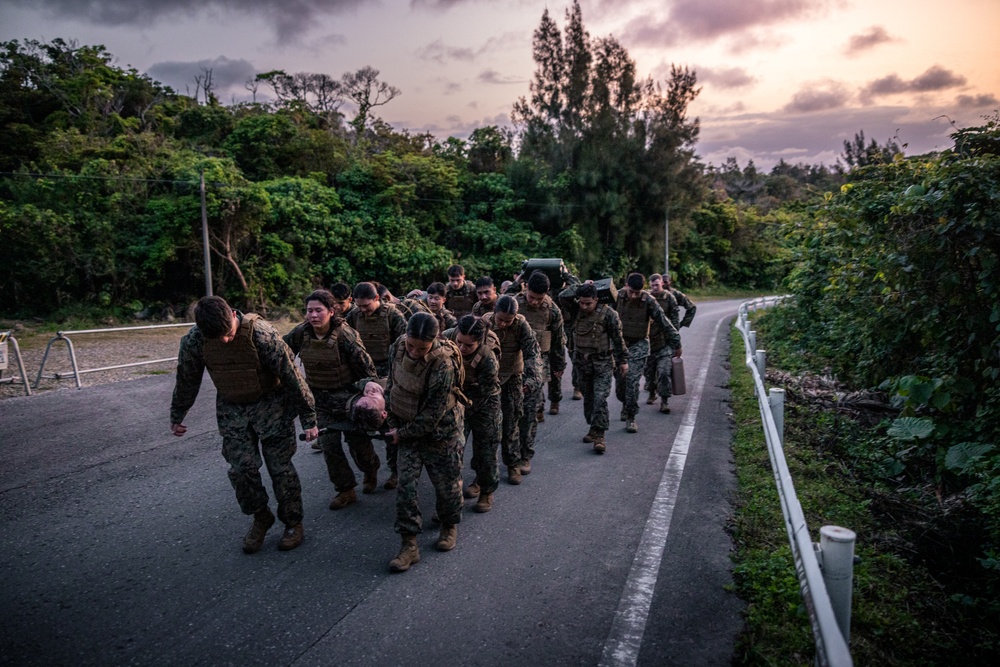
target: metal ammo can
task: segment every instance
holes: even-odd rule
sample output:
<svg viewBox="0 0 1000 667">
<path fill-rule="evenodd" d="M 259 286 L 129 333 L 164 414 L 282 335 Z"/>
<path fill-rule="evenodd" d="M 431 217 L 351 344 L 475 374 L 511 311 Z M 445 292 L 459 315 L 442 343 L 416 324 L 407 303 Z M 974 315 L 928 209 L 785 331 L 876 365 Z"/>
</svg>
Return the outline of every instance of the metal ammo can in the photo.
<svg viewBox="0 0 1000 667">
<path fill-rule="evenodd" d="M 611 277 L 598 280 L 594 280 L 594 285 L 597 290 L 598 298 L 598 302 L 602 304 L 610 305 L 614 304 L 617 300 L 618 291 L 614 284 L 613 280 Z"/>
<path fill-rule="evenodd" d="M 522 264 L 522 270 L 521 274 L 525 283 L 533 271 L 539 270 L 546 274 L 550 282 L 551 288 L 556 289 L 561 289 L 564 284 L 563 274 L 567 272 L 564 264 L 562 258 L 532 258 L 525 260 Z"/>
</svg>

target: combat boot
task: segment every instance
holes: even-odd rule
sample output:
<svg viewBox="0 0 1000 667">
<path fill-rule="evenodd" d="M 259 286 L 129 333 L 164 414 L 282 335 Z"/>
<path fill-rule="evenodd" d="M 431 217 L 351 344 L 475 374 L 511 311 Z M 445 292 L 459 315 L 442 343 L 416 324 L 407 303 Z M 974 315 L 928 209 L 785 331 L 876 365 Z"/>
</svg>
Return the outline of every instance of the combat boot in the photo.
<svg viewBox="0 0 1000 667">
<path fill-rule="evenodd" d="M 314 450 L 322 451 L 322 446 L 319 439 L 317 439 L 312 442 L 311 447 Z"/>
<path fill-rule="evenodd" d="M 393 490 L 397 488 L 398 484 L 398 477 L 397 473 L 393 472 L 383 485 L 383 488 L 387 490 Z"/>
<path fill-rule="evenodd" d="M 648 398 L 646 402 L 647 405 L 654 405 L 657 397 L 657 394 L 655 390 L 650 390 Z"/>
<path fill-rule="evenodd" d="M 357 496 L 355 488 L 350 489 L 339 493 L 330 501 L 329 509 L 334 510 L 339 510 L 357 502 Z"/>
<path fill-rule="evenodd" d="M 522 483 L 522 476 L 518 465 L 512 465 L 508 467 L 508 480 L 509 484 L 514 485 L 518 485 Z"/>
<path fill-rule="evenodd" d="M 243 542 L 243 552 L 249 554 L 256 553 L 262 547 L 266 534 L 269 529 L 275 522 L 275 516 L 266 505 L 265 507 L 254 514 L 254 521 L 249 531 L 246 535 Z"/>
<path fill-rule="evenodd" d="M 660 404 L 659 412 L 666 414 L 669 414 L 671 411 L 668 406 L 667 399 L 663 397 Z"/>
<path fill-rule="evenodd" d="M 488 512 L 492 509 L 493 499 L 493 493 L 482 493 L 479 497 L 474 509 L 475 512 L 480 513 L 484 513 Z"/>
<path fill-rule="evenodd" d="M 594 443 L 594 438 L 597 433 L 597 431 L 592 427 L 584 437 L 583 435 L 582 441 L 585 443 Z"/>
<path fill-rule="evenodd" d="M 627 421 L 627 417 L 625 411 L 623 410 L 620 414 L 620 421 L 624 422 Z"/>
<path fill-rule="evenodd" d="M 633 416 L 626 421 L 626 432 L 631 433 L 637 433 L 638 431 L 636 421 Z"/>
<path fill-rule="evenodd" d="M 549 411 L 550 416 L 551 415 L 558 415 L 559 413 L 559 402 L 555 402 L 551 404 Z"/>
<path fill-rule="evenodd" d="M 581 390 L 577 388 L 574 388 L 572 398 L 572 400 L 582 400 L 583 396 Z"/>
<path fill-rule="evenodd" d="M 450 525 L 442 525 L 439 536 L 439 538 L 435 546 L 438 551 L 449 551 L 455 548 L 457 540 L 457 524 L 452 524 Z"/>
<path fill-rule="evenodd" d="M 595 453 L 603 455 L 605 452 L 606 447 L 605 444 L 605 437 L 603 432 L 595 433 L 593 441 L 593 448 Z"/>
<path fill-rule="evenodd" d="M 463 496 L 467 499 L 477 498 L 480 494 L 480 487 L 477 481 L 475 481 L 463 489 Z"/>
<path fill-rule="evenodd" d="M 544 407 L 540 407 L 536 413 L 536 422 L 541 423 L 545 421 Z"/>
<path fill-rule="evenodd" d="M 522 475 L 526 475 L 530 474 L 531 470 L 531 463 L 530 459 L 523 459 L 518 467 Z"/>
<path fill-rule="evenodd" d="M 417 545 L 416 534 L 410 533 L 402 533 L 402 542 L 400 550 L 396 557 L 389 562 L 389 569 L 393 572 L 405 572 L 414 564 L 418 563 L 420 559 L 419 549 Z"/>
<path fill-rule="evenodd" d="M 278 545 L 278 550 L 285 551 L 291 550 L 300 545 L 304 537 L 304 530 L 301 522 L 291 526 L 287 526 Z"/>
<path fill-rule="evenodd" d="M 377 469 L 364 473 L 362 492 L 365 494 L 370 494 L 374 493 L 377 487 L 377 482 L 378 474 Z"/>
</svg>

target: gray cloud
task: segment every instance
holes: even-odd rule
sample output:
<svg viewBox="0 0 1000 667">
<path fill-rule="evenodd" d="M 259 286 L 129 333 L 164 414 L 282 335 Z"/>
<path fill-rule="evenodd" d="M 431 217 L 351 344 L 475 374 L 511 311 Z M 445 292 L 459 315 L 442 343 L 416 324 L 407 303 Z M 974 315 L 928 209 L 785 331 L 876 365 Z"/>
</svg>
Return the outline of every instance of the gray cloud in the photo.
<svg viewBox="0 0 1000 667">
<path fill-rule="evenodd" d="M 242 59 L 230 59 L 224 56 L 220 56 L 215 59 L 183 62 L 177 61 L 167 61 L 153 64 L 147 72 L 152 78 L 165 84 L 180 92 L 185 92 L 189 87 L 193 87 L 195 77 L 202 75 L 205 70 L 211 70 L 213 84 L 217 93 L 237 87 L 241 89 L 246 81 L 255 76 L 256 70 L 252 64 Z"/>
<path fill-rule="evenodd" d="M 624 27 L 621 40 L 625 43 L 638 46 L 668 46 L 683 42 L 709 41 L 723 36 L 803 18 L 824 11 L 837 0 L 743 0 L 735 4 L 732 0 L 679 0 L 671 8 L 667 16 L 659 20 L 646 16 L 635 18 Z"/>
<path fill-rule="evenodd" d="M 181 15 L 192 16 L 208 10 L 217 9 L 233 13 L 250 13 L 266 19 L 273 24 L 275 33 L 279 40 L 291 39 L 308 31 L 316 17 L 363 5 L 366 0 L 3 0 L 8 2 L 32 9 L 39 9 L 62 18 L 75 18 L 95 24 L 118 26 L 148 27 L 161 20 Z"/>
<path fill-rule="evenodd" d="M 479 74 L 477 78 L 480 82 L 492 84 L 504 84 L 523 83 L 524 80 L 512 77 L 507 77 L 492 69 L 486 69 Z"/>
<path fill-rule="evenodd" d="M 733 89 L 746 87 L 756 83 L 757 79 L 751 75 L 743 68 L 710 68 L 702 67 L 696 69 L 698 81 L 706 83 L 722 89 Z"/>
<path fill-rule="evenodd" d="M 471 62 L 483 56 L 492 52 L 518 48 L 529 44 L 529 36 L 519 33 L 509 32 L 496 37 L 491 37 L 481 46 L 475 49 L 467 47 L 456 47 L 445 44 L 443 40 L 438 39 L 417 50 L 415 54 L 420 59 L 436 62 L 442 65 L 449 61 Z"/>
<path fill-rule="evenodd" d="M 994 94 L 980 94 L 976 95 L 959 95 L 956 99 L 956 103 L 959 107 L 966 108 L 995 108 L 1000 107 L 1000 101 Z"/>
<path fill-rule="evenodd" d="M 909 81 L 904 80 L 895 73 L 872 81 L 862 89 L 861 96 L 862 100 L 869 104 L 875 97 L 904 93 L 919 93 L 934 92 L 965 85 L 966 78 L 938 65 L 934 65 L 922 74 Z"/>
<path fill-rule="evenodd" d="M 847 46 L 844 50 L 845 54 L 852 57 L 869 50 L 881 44 L 899 41 L 897 38 L 891 36 L 883 26 L 873 26 L 866 31 L 860 34 L 851 36 Z"/>
<path fill-rule="evenodd" d="M 802 89 L 793 95 L 792 100 L 782 109 L 787 113 L 812 113 L 837 109 L 844 107 L 850 99 L 851 95 L 843 85 L 835 82 L 823 84 L 819 87 Z"/>
</svg>

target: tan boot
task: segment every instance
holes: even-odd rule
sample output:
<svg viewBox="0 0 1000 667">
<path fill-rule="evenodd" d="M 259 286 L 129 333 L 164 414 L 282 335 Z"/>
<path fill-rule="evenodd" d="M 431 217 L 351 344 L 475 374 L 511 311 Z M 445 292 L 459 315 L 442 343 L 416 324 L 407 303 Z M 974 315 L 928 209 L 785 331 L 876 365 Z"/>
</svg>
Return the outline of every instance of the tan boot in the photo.
<svg viewBox="0 0 1000 667">
<path fill-rule="evenodd" d="M 390 477 L 386 481 L 383 485 L 383 488 L 387 490 L 393 490 L 397 488 L 398 484 L 398 477 L 397 473 L 392 473 Z"/>
<path fill-rule="evenodd" d="M 530 474 L 531 470 L 531 463 L 530 459 L 523 459 L 518 467 L 522 475 L 526 475 Z"/>
<path fill-rule="evenodd" d="M 457 525 L 453 524 L 451 525 L 442 525 L 439 536 L 439 538 L 435 545 L 437 550 L 442 551 L 449 551 L 455 548 L 457 540 Z"/>
<path fill-rule="evenodd" d="M 518 465 L 512 465 L 508 467 L 508 480 L 509 484 L 514 485 L 518 485 L 522 483 L 522 476 Z"/>
<path fill-rule="evenodd" d="M 493 499 L 493 493 L 481 493 L 473 511 L 479 513 L 484 513 L 488 512 L 492 509 Z"/>
<path fill-rule="evenodd" d="M 577 388 L 574 388 L 573 394 L 572 396 L 572 400 L 582 400 L 583 396 L 581 390 Z"/>
<path fill-rule="evenodd" d="M 329 509 L 334 510 L 339 510 L 357 502 L 357 496 L 355 488 L 352 488 L 348 490 L 338 493 L 331 501 L 329 505 Z"/>
<path fill-rule="evenodd" d="M 541 408 L 537 411 L 536 416 L 536 421 L 537 423 L 541 423 L 545 421 L 545 417 L 544 408 Z"/>
<path fill-rule="evenodd" d="M 375 492 L 377 485 L 378 474 L 377 469 L 364 473 L 362 492 L 365 494 L 371 494 Z"/>
<path fill-rule="evenodd" d="M 480 494 L 480 487 L 478 483 L 474 481 L 473 483 L 467 486 L 463 490 L 463 496 L 467 499 L 477 498 Z"/>
<path fill-rule="evenodd" d="M 647 405 L 652 405 L 656 403 L 657 394 L 655 390 L 650 390 L 648 398 L 646 402 Z"/>
<path fill-rule="evenodd" d="M 243 542 L 243 552 L 249 554 L 256 553 L 262 547 L 266 534 L 269 529 L 275 522 L 275 517 L 268 507 L 266 507 L 259 511 L 254 515 L 254 521 L 249 531 L 246 535 Z"/>
<path fill-rule="evenodd" d="M 634 417 L 627 419 L 625 430 L 629 433 L 637 433 L 638 431 L 636 421 Z"/>
<path fill-rule="evenodd" d="M 548 413 L 551 415 L 558 415 L 559 413 L 559 403 L 552 403 Z"/>
<path fill-rule="evenodd" d="M 389 562 L 389 569 L 393 572 L 405 572 L 414 564 L 418 563 L 420 559 L 419 549 L 416 540 L 416 534 L 410 533 L 402 533 L 402 542 L 400 550 L 396 557 Z"/>
<path fill-rule="evenodd" d="M 291 526 L 287 526 L 278 545 L 278 549 L 282 551 L 292 550 L 301 544 L 304 538 L 304 530 L 301 522 Z"/>
<path fill-rule="evenodd" d="M 595 453 L 603 455 L 606 450 L 604 432 L 599 432 L 595 434 L 593 442 L 593 448 Z"/>
<path fill-rule="evenodd" d="M 595 429 L 591 428 L 585 436 L 583 436 L 582 441 L 585 443 L 594 443 L 594 437 L 596 433 Z"/>
<path fill-rule="evenodd" d="M 666 414 L 669 414 L 671 411 L 668 406 L 667 399 L 663 398 L 660 404 L 659 412 Z"/>
</svg>

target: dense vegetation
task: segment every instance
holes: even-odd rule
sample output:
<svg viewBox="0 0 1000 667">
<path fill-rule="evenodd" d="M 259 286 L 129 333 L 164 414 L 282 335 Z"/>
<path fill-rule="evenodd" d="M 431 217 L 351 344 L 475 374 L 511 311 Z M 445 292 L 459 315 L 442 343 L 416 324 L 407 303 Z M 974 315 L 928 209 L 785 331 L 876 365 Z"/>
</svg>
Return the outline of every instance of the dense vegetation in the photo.
<svg viewBox="0 0 1000 667">
<path fill-rule="evenodd" d="M 511 276 L 526 256 L 561 256 L 582 276 L 619 276 L 635 268 L 648 274 L 663 267 L 665 217 L 671 224 L 671 269 L 682 284 L 774 289 L 790 267 L 784 227 L 808 214 L 800 202 L 819 196 L 840 175 L 821 167 L 783 165 L 769 176 L 734 165 L 706 170 L 694 157 L 699 125 L 686 111 L 699 92 L 694 72 L 676 67 L 664 83 L 640 78 L 627 51 L 611 37 L 594 39 L 585 31 L 578 3 L 572 2 L 563 32 L 545 11 L 534 38 L 535 75 L 528 96 L 513 104 L 514 131 L 494 126 L 478 128 L 466 139 L 438 140 L 389 127 L 375 113 L 401 93 L 369 66 L 337 77 L 316 73 L 265 72 L 251 83 L 272 101 L 221 105 L 212 89 L 210 71 L 196 80 L 194 97 L 178 94 L 132 69 L 118 68 L 106 48 L 63 42 L 11 41 L 0 45 L 0 288 L 0 314 L 41 315 L 87 306 L 125 312 L 184 306 L 204 291 L 200 183 L 203 175 L 214 289 L 242 306 L 262 310 L 294 304 L 313 286 L 378 278 L 396 292 L 442 278 L 449 263 L 462 262 L 469 275 Z"/>
</svg>

